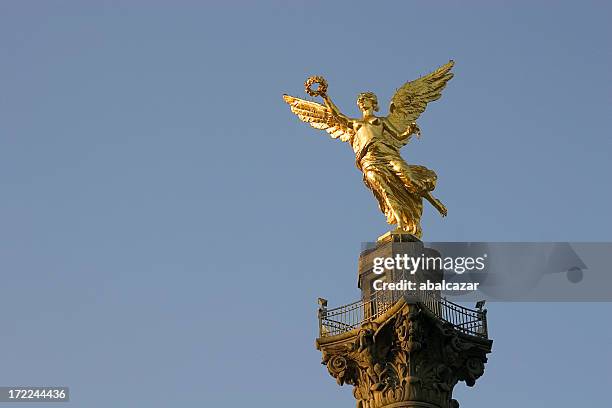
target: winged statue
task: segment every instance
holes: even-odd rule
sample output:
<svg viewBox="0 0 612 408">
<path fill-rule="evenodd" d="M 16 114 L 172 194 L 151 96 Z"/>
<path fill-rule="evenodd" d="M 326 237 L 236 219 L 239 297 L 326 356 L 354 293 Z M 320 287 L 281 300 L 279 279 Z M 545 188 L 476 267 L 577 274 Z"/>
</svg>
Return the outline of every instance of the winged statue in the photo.
<svg viewBox="0 0 612 408">
<path fill-rule="evenodd" d="M 434 71 L 413 81 L 407 82 L 396 91 L 390 103 L 389 113 L 385 118 L 374 115 L 379 109 L 377 96 L 371 92 L 365 92 L 358 95 L 357 104 L 362 114 L 362 118 L 350 118 L 342 113 L 327 94 L 327 82 L 322 76 L 309 77 L 305 84 L 306 91 L 309 95 L 322 97 L 324 105 L 284 94 L 283 98 L 290 106 L 291 111 L 301 120 L 320 130 L 325 130 L 333 138 L 350 144 L 355 154 L 357 168 L 362 172 L 365 185 L 372 191 L 389 224 L 397 225 L 397 229 L 421 238 L 422 230 L 420 223 L 423 209 L 423 198 L 432 204 L 444 218 L 447 214 L 447 208 L 431 194 L 436 185 L 437 176 L 434 171 L 423 166 L 407 164 L 400 155 L 400 149 L 407 144 L 413 135 L 420 137 L 421 133 L 416 121 L 425 110 L 428 103 L 439 99 L 446 84 L 454 75 L 450 72 L 455 62 L 451 60 Z"/>
</svg>

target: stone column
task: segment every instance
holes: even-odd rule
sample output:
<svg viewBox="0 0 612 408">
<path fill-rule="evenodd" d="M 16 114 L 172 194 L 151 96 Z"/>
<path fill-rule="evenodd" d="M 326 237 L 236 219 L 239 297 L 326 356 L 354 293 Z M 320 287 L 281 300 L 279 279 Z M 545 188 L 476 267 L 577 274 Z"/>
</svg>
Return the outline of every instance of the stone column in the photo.
<svg viewBox="0 0 612 408">
<path fill-rule="evenodd" d="M 322 352 L 322 363 L 326 365 L 330 375 L 341 385 L 347 384 L 353 386 L 353 394 L 357 402 L 357 408 L 399 408 L 408 407 L 431 408 L 456 408 L 460 405 L 452 396 L 453 387 L 461 380 L 471 387 L 484 372 L 484 367 L 493 342 L 487 338 L 486 330 L 482 333 L 465 331 L 458 325 L 445 320 L 441 309 L 452 305 L 442 300 L 437 307 L 400 297 L 393 305 L 376 315 L 368 315 L 367 311 L 363 312 L 364 319 L 356 324 L 346 325 L 347 330 L 327 336 L 322 330 L 316 342 L 317 349 Z M 370 291 L 371 274 L 364 266 L 368 262 L 360 262 L 359 285 L 365 298 L 372 298 L 370 302 L 376 302 L 376 295 Z M 328 310 L 325 303 L 323 326 L 327 317 L 330 325 L 341 319 L 342 308 Z M 382 242 L 372 250 L 381 253 L 392 253 L 394 248 L 384 247 L 391 242 Z M 481 327 L 486 327 L 486 313 L 464 309 L 483 319 Z M 362 257 L 370 256 L 372 252 L 362 253 Z"/>
</svg>

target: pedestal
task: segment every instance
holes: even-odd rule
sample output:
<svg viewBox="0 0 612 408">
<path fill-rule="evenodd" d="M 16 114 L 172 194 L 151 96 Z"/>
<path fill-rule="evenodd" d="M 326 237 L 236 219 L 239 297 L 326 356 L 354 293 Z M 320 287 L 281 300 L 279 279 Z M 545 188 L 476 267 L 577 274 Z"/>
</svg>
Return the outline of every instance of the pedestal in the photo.
<svg viewBox="0 0 612 408">
<path fill-rule="evenodd" d="M 456 408 L 460 405 L 452 397 L 453 387 L 462 380 L 471 387 L 483 373 L 492 345 L 487 333 L 486 310 L 473 310 L 448 301 L 433 293 L 425 294 L 417 300 L 412 297 L 371 290 L 372 278 L 368 258 L 375 254 L 393 254 L 395 238 L 389 239 L 360 254 L 359 286 L 363 297 L 355 303 L 328 310 L 326 300 L 320 298 L 319 319 L 320 333 L 315 345 L 322 353 L 322 362 L 339 385 L 351 384 L 358 408 L 390 408 L 411 407 L 434 408 Z M 435 277 L 441 277 L 441 271 L 421 271 Z M 388 278 L 392 278 L 394 271 L 390 271 Z"/>
</svg>

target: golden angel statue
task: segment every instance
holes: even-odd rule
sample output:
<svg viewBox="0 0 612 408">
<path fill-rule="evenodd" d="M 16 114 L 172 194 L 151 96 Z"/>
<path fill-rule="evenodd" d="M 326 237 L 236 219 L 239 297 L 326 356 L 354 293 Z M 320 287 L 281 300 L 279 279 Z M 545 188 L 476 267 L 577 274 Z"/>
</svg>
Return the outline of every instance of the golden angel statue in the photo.
<svg viewBox="0 0 612 408">
<path fill-rule="evenodd" d="M 421 238 L 422 234 L 420 223 L 423 207 L 422 198 L 428 201 L 445 217 L 448 209 L 432 194 L 436 184 L 437 176 L 435 172 L 423 166 L 407 164 L 400 155 L 400 150 L 415 133 L 420 138 L 420 130 L 415 121 L 425 110 L 428 103 L 441 98 L 441 92 L 453 75 L 450 71 L 454 64 L 453 60 L 427 75 L 405 84 L 397 90 L 391 101 L 388 116 L 380 118 L 373 113 L 379 110 L 377 96 L 369 91 L 358 95 L 357 104 L 362 113 L 362 118 L 354 119 L 342 114 L 327 94 L 327 83 L 323 77 L 311 77 L 305 82 L 306 92 L 312 96 L 322 96 L 325 105 L 287 95 L 283 96 L 293 112 L 303 121 L 318 129 L 325 130 L 334 138 L 350 144 L 355 154 L 357 167 L 363 174 L 363 182 L 374 194 L 382 211 L 391 225 L 397 224 L 397 229 Z M 317 83 L 317 89 L 312 88 Z"/>
</svg>

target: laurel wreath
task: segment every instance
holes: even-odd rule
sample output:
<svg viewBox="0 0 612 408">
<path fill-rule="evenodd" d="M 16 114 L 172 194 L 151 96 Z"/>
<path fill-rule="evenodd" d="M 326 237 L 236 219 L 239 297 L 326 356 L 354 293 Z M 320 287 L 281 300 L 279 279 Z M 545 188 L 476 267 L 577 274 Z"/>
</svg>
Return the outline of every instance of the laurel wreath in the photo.
<svg viewBox="0 0 612 408">
<path fill-rule="evenodd" d="M 305 86 L 305 90 L 307 94 L 313 97 L 326 95 L 328 85 L 326 80 L 321 76 L 310 76 L 306 81 L 304 85 Z M 318 87 L 315 89 L 311 88 L 314 84 L 318 84 Z"/>
</svg>

